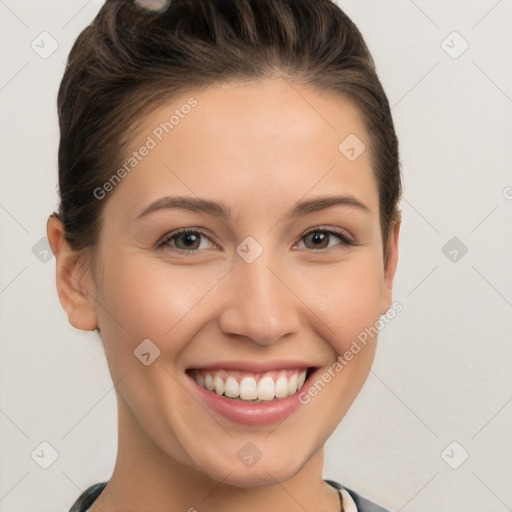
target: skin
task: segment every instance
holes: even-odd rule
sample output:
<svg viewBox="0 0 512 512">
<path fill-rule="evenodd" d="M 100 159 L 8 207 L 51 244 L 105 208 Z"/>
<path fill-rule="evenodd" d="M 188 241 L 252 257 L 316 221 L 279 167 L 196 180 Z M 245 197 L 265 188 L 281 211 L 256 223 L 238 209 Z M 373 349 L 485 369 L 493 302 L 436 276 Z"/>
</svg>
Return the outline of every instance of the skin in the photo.
<svg viewBox="0 0 512 512">
<path fill-rule="evenodd" d="M 185 368 L 229 360 L 250 361 L 301 360 L 328 369 L 366 327 L 372 326 L 391 306 L 393 281 L 398 259 L 399 222 L 391 231 L 389 261 L 384 267 L 377 187 L 368 150 L 351 163 L 337 148 L 349 134 L 355 134 L 369 147 L 368 136 L 355 106 L 340 95 L 272 78 L 243 84 L 230 83 L 187 94 L 146 116 L 133 140 L 133 151 L 140 147 L 155 128 L 192 95 L 199 105 L 132 170 L 107 198 L 96 256 L 97 271 L 78 272 L 77 258 L 64 239 L 62 223 L 54 216 L 48 220 L 47 235 L 57 263 L 56 281 L 59 298 L 72 326 L 87 331 L 99 327 L 118 401 L 119 449 L 112 477 L 91 510 L 105 512 L 190 510 L 217 512 L 276 510 L 287 511 L 336 512 L 340 509 L 338 494 L 322 480 L 324 444 L 344 416 L 365 382 L 374 358 L 376 337 L 309 402 L 277 425 L 259 427 L 237 424 L 204 408 L 190 396 Z M 197 196 L 221 202 L 231 209 L 232 219 L 225 222 L 204 213 L 181 210 L 161 210 L 136 222 L 137 215 L 153 201 L 167 195 Z M 297 202 L 327 194 L 350 194 L 366 205 L 369 213 L 347 206 L 337 206 L 290 220 L 285 215 Z M 201 227 L 208 233 L 189 249 L 181 236 L 159 249 L 156 244 L 165 234 L 182 227 Z M 305 236 L 313 227 L 348 232 L 360 245 L 347 246 L 334 234 L 322 243 Z M 249 235 L 263 247 L 263 253 L 249 265 L 234 249 Z M 143 365 L 132 352 L 147 337 L 162 351 L 150 366 Z M 236 454 L 249 440 L 263 456 L 251 469 L 240 462 Z"/>
</svg>

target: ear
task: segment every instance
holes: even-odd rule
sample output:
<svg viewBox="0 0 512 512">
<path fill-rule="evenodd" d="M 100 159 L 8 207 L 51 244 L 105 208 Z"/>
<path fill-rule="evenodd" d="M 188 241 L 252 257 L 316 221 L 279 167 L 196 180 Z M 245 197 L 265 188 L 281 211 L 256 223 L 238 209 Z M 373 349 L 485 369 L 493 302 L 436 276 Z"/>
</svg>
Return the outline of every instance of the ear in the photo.
<svg viewBox="0 0 512 512">
<path fill-rule="evenodd" d="M 392 290 L 394 278 L 396 272 L 398 261 L 398 250 L 399 236 L 401 224 L 399 219 L 394 225 L 389 236 L 388 245 L 388 255 L 384 273 L 384 279 L 383 302 L 381 311 L 381 315 L 385 314 L 391 306 L 392 302 Z"/>
<path fill-rule="evenodd" d="M 52 251 L 56 260 L 56 282 L 58 295 L 61 305 L 66 312 L 71 325 L 80 330 L 91 331 L 98 327 L 95 304 L 95 292 L 94 283 L 90 275 L 89 269 L 84 273 L 80 267 L 78 254 L 71 248 L 65 237 L 65 230 L 62 222 L 53 213 L 49 218 L 47 224 L 47 237 Z"/>
</svg>

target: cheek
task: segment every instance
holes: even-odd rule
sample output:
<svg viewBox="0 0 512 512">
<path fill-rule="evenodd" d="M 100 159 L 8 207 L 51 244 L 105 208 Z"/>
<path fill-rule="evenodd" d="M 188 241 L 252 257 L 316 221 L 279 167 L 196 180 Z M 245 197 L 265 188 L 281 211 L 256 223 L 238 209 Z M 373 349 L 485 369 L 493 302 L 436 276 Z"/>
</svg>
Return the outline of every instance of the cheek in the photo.
<svg viewBox="0 0 512 512">
<path fill-rule="evenodd" d="M 317 377 L 311 390 L 304 398 L 304 403 L 311 402 L 311 415 L 320 418 L 325 418 L 324 435 L 328 436 L 345 415 L 366 381 L 374 359 L 376 346 L 375 327 L 379 319 L 383 289 L 383 264 L 376 251 L 368 251 L 360 252 L 359 258 L 346 262 L 322 278 L 323 290 L 315 302 L 317 314 L 329 328 L 322 331 L 322 335 L 332 348 L 334 353 L 330 365 L 323 369 Z M 321 391 L 326 388 L 326 392 Z"/>
<path fill-rule="evenodd" d="M 104 341 L 133 350 L 145 339 L 150 339 L 163 351 L 177 353 L 186 340 L 193 336 L 195 326 L 200 325 L 201 300 L 220 278 L 216 273 L 201 272 L 200 266 L 171 265 L 143 254 L 131 254 L 127 253 L 105 262 L 101 294 L 101 306 L 98 312 L 100 317 L 100 327 Z"/>
<path fill-rule="evenodd" d="M 383 263 L 373 252 L 367 251 L 358 258 L 328 270 L 320 279 L 316 276 L 316 297 L 311 297 L 313 306 L 317 314 L 329 328 L 323 329 L 322 333 L 339 355 L 349 349 L 353 341 L 364 336 L 364 332 L 376 324 L 380 316 L 384 282 Z"/>
</svg>

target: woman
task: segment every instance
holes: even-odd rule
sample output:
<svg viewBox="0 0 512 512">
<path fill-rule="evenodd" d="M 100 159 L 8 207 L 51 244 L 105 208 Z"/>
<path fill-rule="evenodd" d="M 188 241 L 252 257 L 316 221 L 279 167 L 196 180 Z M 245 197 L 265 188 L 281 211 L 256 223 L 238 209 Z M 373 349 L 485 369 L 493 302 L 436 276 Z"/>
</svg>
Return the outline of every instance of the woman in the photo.
<svg viewBox="0 0 512 512">
<path fill-rule="evenodd" d="M 389 105 L 359 30 L 331 0 L 178 0 L 166 3 L 107 0 L 91 25 L 81 33 L 71 51 L 58 96 L 60 132 L 59 161 L 59 208 L 48 220 L 47 235 L 56 260 L 58 296 L 74 328 L 99 331 L 118 400 L 118 452 L 112 478 L 86 489 L 70 512 L 247 511 L 365 512 L 385 510 L 342 485 L 322 478 L 324 444 L 348 410 L 368 376 L 376 348 L 378 324 L 392 306 L 392 285 L 398 258 L 400 179 L 398 147 Z"/>
</svg>

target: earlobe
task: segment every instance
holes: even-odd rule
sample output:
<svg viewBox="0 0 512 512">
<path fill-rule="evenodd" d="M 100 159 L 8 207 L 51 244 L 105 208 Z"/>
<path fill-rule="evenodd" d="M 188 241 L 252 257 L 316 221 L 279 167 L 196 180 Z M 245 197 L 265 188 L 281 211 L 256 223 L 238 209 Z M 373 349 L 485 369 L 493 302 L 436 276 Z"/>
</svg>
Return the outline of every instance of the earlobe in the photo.
<svg viewBox="0 0 512 512">
<path fill-rule="evenodd" d="M 391 306 L 392 302 L 392 288 L 398 262 L 399 244 L 399 238 L 401 223 L 400 219 L 394 225 L 391 231 L 388 244 L 389 250 L 384 275 L 384 295 L 383 306 L 381 311 L 381 315 L 385 314 Z"/>
<path fill-rule="evenodd" d="M 47 237 L 56 261 L 56 283 L 59 300 L 68 317 L 69 323 L 79 330 L 91 331 L 98 327 L 95 306 L 93 281 L 88 272 L 81 273 L 80 260 L 77 254 L 72 249 L 65 238 L 64 227 L 62 221 L 52 214 L 49 218 L 47 224 Z"/>
</svg>

